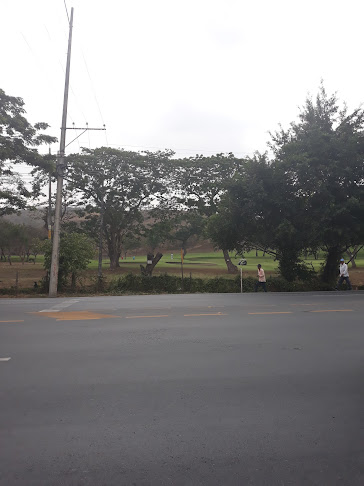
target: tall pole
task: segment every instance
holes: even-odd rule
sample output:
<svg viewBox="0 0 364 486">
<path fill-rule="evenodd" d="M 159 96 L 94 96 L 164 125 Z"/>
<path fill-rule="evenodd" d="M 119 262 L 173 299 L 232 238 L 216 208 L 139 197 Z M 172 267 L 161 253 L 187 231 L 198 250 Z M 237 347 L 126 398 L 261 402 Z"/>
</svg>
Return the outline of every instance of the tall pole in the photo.
<svg viewBox="0 0 364 486">
<path fill-rule="evenodd" d="M 102 288 L 103 283 L 102 281 L 103 277 L 102 272 L 102 261 L 103 239 L 103 232 L 104 210 L 104 177 L 102 180 L 102 197 L 100 213 L 100 218 L 99 239 L 98 260 L 98 289 L 101 290 Z"/>
<path fill-rule="evenodd" d="M 51 186 L 51 172 L 50 170 L 49 177 L 49 190 L 48 209 L 47 219 L 48 233 L 48 239 L 51 240 L 51 213 L 52 209 L 51 202 L 52 191 Z M 49 147 L 49 155 L 51 154 L 51 150 Z"/>
<path fill-rule="evenodd" d="M 58 284 L 59 258 L 60 230 L 61 217 L 62 199 L 63 179 L 65 164 L 65 152 L 66 130 L 68 99 L 69 83 L 70 67 L 73 20 L 73 13 L 74 9 L 72 7 L 69 25 L 69 34 L 67 59 L 64 94 L 63 110 L 61 132 L 59 156 L 57 159 L 57 188 L 54 221 L 54 226 L 50 280 L 49 287 L 49 297 L 56 297 Z"/>
</svg>

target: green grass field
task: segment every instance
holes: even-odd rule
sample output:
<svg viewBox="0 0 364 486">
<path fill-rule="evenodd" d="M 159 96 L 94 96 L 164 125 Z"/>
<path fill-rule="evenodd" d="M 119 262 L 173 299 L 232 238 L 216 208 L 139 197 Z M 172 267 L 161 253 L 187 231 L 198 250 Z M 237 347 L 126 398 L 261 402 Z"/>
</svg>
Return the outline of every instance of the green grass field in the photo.
<svg viewBox="0 0 364 486">
<path fill-rule="evenodd" d="M 184 259 L 184 267 L 189 269 L 198 268 L 215 268 L 219 270 L 225 270 L 227 267 L 221 250 L 214 252 L 189 252 Z M 244 253 L 244 257 L 247 261 L 247 265 L 243 266 L 243 270 L 251 271 L 256 269 L 259 262 L 266 271 L 274 272 L 277 271 L 278 263 L 273 257 L 267 254 L 263 258 L 263 253 L 259 251 L 257 257 L 255 251 Z M 180 272 L 181 257 L 179 252 L 173 253 L 173 260 L 170 252 L 166 252 L 156 267 L 156 270 L 165 269 L 175 269 Z M 136 256 L 134 260 L 132 255 L 131 255 L 119 260 L 121 267 L 131 269 L 141 264 L 146 265 L 146 255 Z M 319 259 L 315 260 L 312 254 L 304 261 L 308 264 L 312 264 L 315 270 L 319 270 L 320 266 L 324 261 L 324 253 L 318 255 Z M 364 249 L 359 252 L 356 260 L 357 267 L 364 267 Z M 98 269 L 98 259 L 92 259 L 88 266 L 88 269 Z M 241 258 L 235 257 L 232 252 L 230 256 L 232 261 L 236 266 Z M 103 268 L 109 268 L 111 260 L 103 258 Z M 43 255 L 38 255 L 36 259 L 36 264 L 42 264 L 44 260 Z M 20 262 L 20 258 L 14 255 L 12 262 Z M 345 256 L 346 262 L 349 257 Z"/>
<path fill-rule="evenodd" d="M 184 259 L 184 267 L 187 271 L 201 269 L 211 269 L 208 273 L 212 273 L 212 269 L 222 270 L 226 270 L 226 264 L 221 250 L 216 252 L 188 253 Z M 255 251 L 244 253 L 244 256 L 247 261 L 247 265 L 243 266 L 243 271 L 255 271 L 259 262 L 266 272 L 276 272 L 278 268 L 278 262 L 271 256 L 266 254 L 263 258 L 262 252 L 259 252 L 257 257 Z M 154 270 L 164 270 L 168 269 L 168 272 L 174 269 L 179 273 L 181 261 L 180 253 L 173 253 L 173 260 L 170 253 L 165 253 L 162 258 Z M 146 265 L 146 256 L 136 256 L 134 261 L 132 256 L 127 256 L 126 259 L 120 260 L 120 264 L 122 268 L 133 268 L 141 264 Z M 324 262 L 324 255 L 319 253 L 319 257 L 316 261 L 312 255 L 304 261 L 308 264 L 312 264 L 316 271 L 320 269 L 320 265 Z M 356 263 L 358 267 L 364 266 L 364 251 L 360 251 Z M 97 259 L 89 263 L 89 268 L 97 268 L 98 264 Z M 236 266 L 240 259 L 231 254 L 231 260 Z M 109 260 L 103 259 L 103 268 L 109 268 Z"/>
<path fill-rule="evenodd" d="M 12 258 L 12 266 L 7 262 L 0 262 L 0 288 L 11 288 L 18 281 L 20 288 L 32 288 L 35 281 L 41 281 L 46 272 L 43 266 L 44 259 L 42 255 L 37 255 L 36 264 L 28 262 L 21 263 L 19 257 Z M 231 279 L 235 278 L 235 274 L 228 274 L 222 251 L 213 252 L 189 252 L 184 259 L 183 272 L 186 277 L 191 276 L 195 278 L 208 278 L 221 277 Z M 116 278 L 131 273 L 140 275 L 140 264 L 146 265 L 146 255 L 136 256 L 134 260 L 132 254 L 125 259 L 120 259 L 120 268 L 110 270 L 110 263 L 108 259 L 103 259 L 103 274 L 105 281 L 110 282 Z M 244 255 L 247 261 L 247 265 L 241 267 L 243 272 L 243 277 L 256 276 L 257 264 L 261 263 L 268 277 L 277 275 L 278 263 L 269 254 L 263 257 L 260 251 L 256 257 L 255 250 Z M 153 275 L 160 275 L 165 273 L 172 275 L 181 276 L 181 270 L 180 251 L 174 251 L 172 260 L 170 251 L 165 253 L 161 260 L 153 271 Z M 357 266 L 356 270 L 349 266 L 350 276 L 352 283 L 358 285 L 364 285 L 364 251 L 361 251 L 356 261 Z M 86 285 L 96 281 L 98 264 L 97 259 L 93 259 L 89 264 L 87 270 L 80 275 Z M 313 257 L 306 260 L 307 264 L 311 262 L 317 272 L 320 268 L 324 256 L 322 253 L 317 261 Z M 240 259 L 231 254 L 231 261 L 237 265 Z"/>
</svg>

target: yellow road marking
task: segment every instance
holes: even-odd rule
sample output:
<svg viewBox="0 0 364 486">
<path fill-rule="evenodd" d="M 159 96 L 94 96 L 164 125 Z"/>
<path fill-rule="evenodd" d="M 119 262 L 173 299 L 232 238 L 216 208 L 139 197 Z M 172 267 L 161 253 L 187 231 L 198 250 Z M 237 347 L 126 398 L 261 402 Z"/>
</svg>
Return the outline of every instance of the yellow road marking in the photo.
<svg viewBox="0 0 364 486">
<path fill-rule="evenodd" d="M 1 320 L 0 323 L 5 323 L 20 322 L 24 322 L 24 320 Z"/>
<path fill-rule="evenodd" d="M 152 315 L 148 316 L 126 316 L 126 319 L 141 318 L 155 318 L 164 317 L 168 317 L 168 315 Z"/>
<path fill-rule="evenodd" d="M 38 314 L 42 316 L 50 317 L 55 319 L 58 321 L 83 320 L 92 320 L 108 318 L 120 318 L 120 316 L 111 315 L 105 314 L 95 313 L 87 311 L 72 311 L 68 312 L 56 312 L 58 313 L 50 312 L 37 312 L 32 314 Z"/>
<path fill-rule="evenodd" d="M 350 309 L 336 309 L 334 310 L 315 310 L 309 311 L 313 313 L 332 312 L 350 312 L 354 310 Z"/>
<path fill-rule="evenodd" d="M 227 315 L 229 314 L 225 314 L 220 312 L 218 313 L 209 313 L 193 314 L 184 314 L 185 317 L 189 317 L 202 316 L 220 316 Z"/>
<path fill-rule="evenodd" d="M 288 312 L 261 312 L 247 313 L 250 315 L 258 315 L 275 314 L 289 314 L 293 313 L 290 311 L 286 311 Z"/>
</svg>

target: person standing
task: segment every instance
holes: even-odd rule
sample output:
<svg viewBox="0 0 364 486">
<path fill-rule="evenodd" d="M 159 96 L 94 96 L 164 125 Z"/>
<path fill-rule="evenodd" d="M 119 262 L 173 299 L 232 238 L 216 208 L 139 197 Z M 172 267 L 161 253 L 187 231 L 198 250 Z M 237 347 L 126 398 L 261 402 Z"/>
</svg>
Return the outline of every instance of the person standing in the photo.
<svg viewBox="0 0 364 486">
<path fill-rule="evenodd" d="M 258 282 L 256 282 L 255 288 L 255 292 L 257 292 L 258 291 L 258 287 L 263 287 L 264 292 L 267 292 L 266 285 L 266 280 L 265 273 L 260 263 L 257 265 L 258 271 Z"/>
<path fill-rule="evenodd" d="M 340 289 L 343 282 L 345 280 L 348 287 L 348 290 L 352 290 L 351 282 L 350 282 L 349 278 L 348 267 L 343 258 L 341 258 L 340 263 L 340 275 L 336 289 L 337 290 L 339 290 Z"/>
</svg>

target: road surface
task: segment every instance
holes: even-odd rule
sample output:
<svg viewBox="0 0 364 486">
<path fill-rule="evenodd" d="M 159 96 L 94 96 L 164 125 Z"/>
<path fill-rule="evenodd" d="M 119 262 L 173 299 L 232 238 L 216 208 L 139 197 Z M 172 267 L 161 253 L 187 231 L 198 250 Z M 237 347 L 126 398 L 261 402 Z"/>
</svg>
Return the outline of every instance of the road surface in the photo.
<svg viewBox="0 0 364 486">
<path fill-rule="evenodd" d="M 45 299 L 0 299 L 0 486 L 77 485 L 117 486 L 124 485 L 265 485 L 269 486 L 298 485 L 364 485 L 364 294 L 359 292 L 283 293 L 136 296 Z"/>
</svg>

